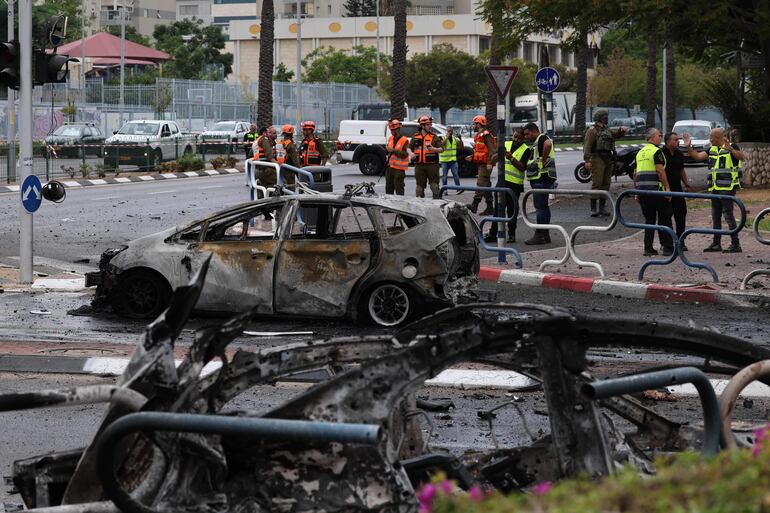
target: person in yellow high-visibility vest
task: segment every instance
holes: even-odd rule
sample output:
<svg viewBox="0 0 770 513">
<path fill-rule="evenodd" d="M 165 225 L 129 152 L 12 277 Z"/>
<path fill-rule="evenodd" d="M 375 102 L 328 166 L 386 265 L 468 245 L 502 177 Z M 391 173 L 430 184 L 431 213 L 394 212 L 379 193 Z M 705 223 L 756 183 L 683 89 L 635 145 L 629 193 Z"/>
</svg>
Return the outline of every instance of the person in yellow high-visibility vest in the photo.
<svg viewBox="0 0 770 513">
<path fill-rule="evenodd" d="M 713 128 L 710 133 L 709 138 L 711 145 L 707 152 L 694 150 L 688 133 L 684 133 L 684 143 L 687 149 L 687 155 L 697 161 L 709 161 L 708 190 L 712 194 L 729 195 L 734 196 L 741 187 L 742 171 L 741 161 L 745 160 L 745 155 L 736 144 L 731 144 L 724 135 L 723 128 Z M 714 229 L 721 229 L 721 217 L 724 216 L 730 230 L 734 230 L 737 225 L 733 212 L 734 202 L 729 200 L 713 199 L 711 206 L 712 223 Z M 720 235 L 714 235 L 712 244 L 703 250 L 707 252 L 741 253 L 742 249 L 737 233 L 731 235 L 731 245 L 726 249 L 722 251 Z"/>
<path fill-rule="evenodd" d="M 653 127 L 646 131 L 646 143 L 636 156 L 636 171 L 634 177 L 634 188 L 640 190 L 663 191 L 671 191 L 665 170 L 666 160 L 663 152 L 659 146 L 662 140 L 661 132 Z M 670 203 L 671 197 L 666 197 L 646 195 L 640 195 L 636 197 L 640 204 L 646 225 L 658 225 L 672 228 L 672 211 Z M 645 229 L 644 238 L 644 256 L 651 256 L 659 254 L 653 247 L 655 229 Z M 673 254 L 673 242 L 668 232 L 658 231 L 663 255 L 667 256 Z"/>
<path fill-rule="evenodd" d="M 509 188 L 513 193 L 513 198 L 505 193 L 506 216 L 513 219 L 508 224 L 507 243 L 516 243 L 515 235 L 517 226 L 517 219 L 519 211 L 519 196 L 523 193 L 526 164 L 530 160 L 532 149 L 524 141 L 524 129 L 518 126 L 513 133 L 512 140 L 505 142 L 505 162 L 504 177 L 498 176 L 496 186 Z M 487 243 L 496 241 L 497 235 L 497 223 L 492 223 L 489 233 L 484 239 Z"/>
<path fill-rule="evenodd" d="M 455 186 L 460 186 L 458 162 L 457 157 L 458 153 L 463 147 L 462 139 L 453 134 L 453 127 L 448 126 L 444 143 L 444 148 L 443 152 L 439 153 L 439 162 L 441 166 L 442 180 L 442 185 L 447 186 L 449 172 L 451 171 Z M 457 191 L 457 195 L 463 192 Z"/>
</svg>

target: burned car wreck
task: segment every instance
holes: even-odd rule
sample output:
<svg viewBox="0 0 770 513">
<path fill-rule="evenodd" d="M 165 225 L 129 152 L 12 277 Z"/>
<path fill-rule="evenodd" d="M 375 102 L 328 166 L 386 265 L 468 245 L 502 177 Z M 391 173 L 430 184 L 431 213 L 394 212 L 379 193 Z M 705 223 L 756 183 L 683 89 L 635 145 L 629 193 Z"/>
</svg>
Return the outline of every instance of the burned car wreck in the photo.
<svg viewBox="0 0 770 513">
<path fill-rule="evenodd" d="M 95 307 L 112 306 L 117 313 L 136 318 L 154 318 L 164 309 L 173 290 L 187 283 L 209 253 L 213 255 L 204 288 L 196 308 L 203 311 L 240 312 L 255 308 L 262 315 L 369 318 L 379 325 L 399 325 L 420 312 L 432 311 L 453 304 L 458 295 L 470 291 L 479 269 L 478 226 L 463 204 L 450 201 L 429 201 L 362 194 L 298 194 L 267 198 L 225 210 L 181 228 L 174 228 L 129 242 L 123 247 L 104 251 L 98 272 L 87 274 L 86 286 L 97 286 Z"/>
<path fill-rule="evenodd" d="M 175 289 L 167 310 L 147 328 L 126 370 L 115 386 L 97 386 L 0 396 L 2 410 L 102 401 L 110 403 L 93 443 L 85 449 L 30 458 L 14 464 L 14 481 L 28 507 L 60 512 L 312 512 L 417 512 L 415 486 L 431 472 L 443 470 L 465 487 L 476 483 L 506 491 L 523 490 L 537 482 L 581 474 L 609 475 L 620 463 L 631 462 L 643 470 L 651 466 L 653 453 L 697 448 L 715 434 L 697 426 L 672 422 L 627 395 L 596 401 L 584 388 L 597 383 L 589 372 L 592 351 L 615 347 L 665 351 L 689 356 L 694 365 L 711 373 L 732 375 L 745 365 L 770 357 L 770 349 L 708 330 L 627 319 L 605 319 L 575 315 L 563 309 L 539 305 L 467 305 L 444 310 L 388 335 L 333 339 L 227 354 L 227 346 L 258 313 L 255 309 L 198 332 L 182 364 L 175 368 L 173 346 L 205 285 L 206 259 L 193 283 Z M 469 448 L 460 454 L 429 451 L 423 441 L 415 394 L 425 381 L 451 365 L 470 360 L 525 373 L 542 383 L 551 431 L 520 447 Z M 286 375 L 330 365 L 344 366 L 344 370 L 263 414 L 241 410 L 222 414 L 224 406 L 251 387 L 274 383 Z M 222 366 L 211 374 L 201 375 L 202 367 L 218 357 Z M 523 423 L 497 426 L 497 430 L 527 431 Z M 620 429 L 611 416 L 623 418 L 632 428 Z"/>
</svg>

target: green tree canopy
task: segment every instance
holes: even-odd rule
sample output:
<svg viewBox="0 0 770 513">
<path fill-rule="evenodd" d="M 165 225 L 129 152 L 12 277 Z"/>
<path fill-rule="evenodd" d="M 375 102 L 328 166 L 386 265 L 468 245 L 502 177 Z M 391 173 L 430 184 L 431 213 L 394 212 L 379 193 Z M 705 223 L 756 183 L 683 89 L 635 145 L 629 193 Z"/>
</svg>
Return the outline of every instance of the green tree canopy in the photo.
<svg viewBox="0 0 770 513">
<path fill-rule="evenodd" d="M 175 59 L 164 65 L 164 76 L 177 78 L 202 80 L 207 79 L 218 79 L 232 73 L 233 55 L 229 53 L 221 53 L 225 45 L 225 37 L 220 27 L 211 25 L 205 26 L 202 20 L 192 20 L 186 19 L 166 25 L 157 25 L 152 35 L 156 41 L 156 48 L 170 54 Z M 217 67 L 221 72 L 217 72 Z"/>
<path fill-rule="evenodd" d="M 284 63 L 279 63 L 275 68 L 273 78 L 274 81 L 279 82 L 289 82 L 293 80 L 295 74 L 294 71 L 288 69 Z"/>
<path fill-rule="evenodd" d="M 645 80 L 646 74 L 643 60 L 629 56 L 620 50 L 617 50 L 607 58 L 607 63 L 598 66 L 596 75 L 590 80 L 589 89 L 589 103 L 596 105 L 603 105 L 623 107 L 629 110 L 634 104 L 643 104 L 645 97 Z"/>
<path fill-rule="evenodd" d="M 335 49 L 328 47 L 321 47 L 313 51 L 302 60 L 303 72 L 303 80 L 309 82 L 329 82 L 365 84 L 371 87 L 376 86 L 376 50 L 372 47 L 366 47 L 358 45 L 348 51 Z M 381 69 L 387 69 L 390 65 L 390 57 L 380 54 Z"/>
<path fill-rule="evenodd" d="M 139 33 L 133 26 L 125 26 L 125 36 L 126 40 L 134 42 L 141 45 L 151 47 L 152 45 L 151 39 Z M 104 31 L 118 37 L 120 37 L 121 30 L 120 25 L 111 25 L 104 27 Z"/>
</svg>

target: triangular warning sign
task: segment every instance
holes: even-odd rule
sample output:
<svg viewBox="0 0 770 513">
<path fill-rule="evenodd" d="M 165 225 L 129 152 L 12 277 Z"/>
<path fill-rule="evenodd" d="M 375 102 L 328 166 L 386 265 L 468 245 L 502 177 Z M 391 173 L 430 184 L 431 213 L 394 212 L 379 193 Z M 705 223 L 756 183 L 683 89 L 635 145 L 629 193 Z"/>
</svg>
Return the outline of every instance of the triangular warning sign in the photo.
<svg viewBox="0 0 770 513">
<path fill-rule="evenodd" d="M 485 66 L 485 71 L 490 82 L 494 87 L 499 97 L 505 97 L 510 89 L 512 82 L 518 71 L 518 67 L 514 66 Z"/>
</svg>

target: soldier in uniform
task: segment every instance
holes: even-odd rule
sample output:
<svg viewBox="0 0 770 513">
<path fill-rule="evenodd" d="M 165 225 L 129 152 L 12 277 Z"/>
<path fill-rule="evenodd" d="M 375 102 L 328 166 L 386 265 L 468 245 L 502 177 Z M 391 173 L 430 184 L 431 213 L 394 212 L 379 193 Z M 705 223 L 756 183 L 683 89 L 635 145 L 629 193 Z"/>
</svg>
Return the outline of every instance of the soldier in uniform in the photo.
<svg viewBox="0 0 770 513">
<path fill-rule="evenodd" d="M 608 111 L 604 109 L 598 109 L 593 115 L 594 126 L 587 129 L 584 139 L 584 156 L 585 168 L 592 172 L 592 190 L 602 190 L 609 191 L 611 178 L 613 174 L 615 147 L 615 139 L 621 137 L 627 133 L 627 129 L 623 127 L 613 133 L 608 127 Z M 590 200 L 591 206 L 591 217 L 611 215 L 606 209 L 606 199 L 598 199 L 599 206 L 597 210 L 597 199 L 593 198 Z"/>
<path fill-rule="evenodd" d="M 278 163 L 276 156 L 276 147 L 277 131 L 275 127 L 270 127 L 265 136 L 259 138 L 256 146 L 254 159 L 261 161 Z M 274 167 L 267 167 L 259 166 L 256 171 L 256 178 L 259 184 L 265 187 L 274 187 L 277 183 L 277 174 Z"/>
</svg>

